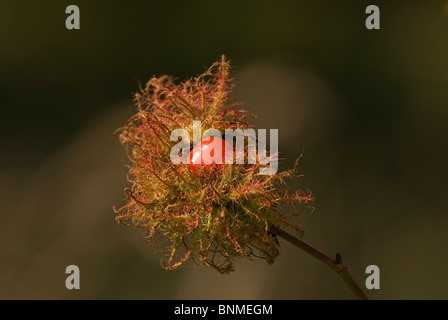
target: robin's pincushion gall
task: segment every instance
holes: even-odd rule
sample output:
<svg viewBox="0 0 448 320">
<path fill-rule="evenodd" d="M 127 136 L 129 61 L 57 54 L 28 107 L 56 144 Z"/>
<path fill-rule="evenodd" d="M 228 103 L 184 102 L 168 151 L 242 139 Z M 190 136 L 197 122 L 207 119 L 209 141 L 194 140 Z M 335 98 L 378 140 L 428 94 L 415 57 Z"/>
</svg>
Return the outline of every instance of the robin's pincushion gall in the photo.
<svg viewBox="0 0 448 320">
<path fill-rule="evenodd" d="M 279 254 L 278 243 L 269 230 L 272 225 L 290 229 L 301 235 L 302 229 L 296 220 L 297 215 L 285 215 L 284 206 L 304 207 L 312 198 L 310 192 L 304 193 L 298 190 L 288 190 L 283 179 L 296 177 L 295 169 L 268 175 L 259 175 L 260 164 L 214 164 L 207 160 L 224 159 L 222 154 L 212 154 L 210 159 L 202 159 L 197 163 L 175 165 L 170 160 L 170 151 L 176 143 L 170 140 L 170 133 L 177 128 L 187 129 L 191 137 L 193 130 L 192 121 L 199 120 L 202 124 L 202 132 L 211 128 L 216 129 L 223 134 L 226 129 L 247 129 L 251 127 L 247 121 L 248 113 L 241 108 L 241 104 L 228 99 L 233 83 L 229 76 L 229 61 L 223 56 L 221 60 L 213 64 L 207 71 L 195 78 L 177 84 L 172 77 L 166 76 L 151 79 L 141 91 L 134 96 L 139 111 L 119 130 L 120 140 L 127 150 L 130 161 L 129 174 L 130 189 L 126 189 L 127 203 L 116 211 L 116 220 L 124 224 L 131 223 L 146 230 L 147 237 L 154 247 L 167 253 L 162 262 L 166 269 L 175 269 L 187 260 L 213 267 L 220 272 L 227 273 L 234 270 L 234 262 L 241 258 L 260 258 L 272 263 Z M 215 137 L 212 141 L 196 145 L 190 151 L 190 158 L 196 158 L 214 143 L 226 149 L 227 141 Z M 244 151 L 247 160 L 247 145 Z"/>
</svg>

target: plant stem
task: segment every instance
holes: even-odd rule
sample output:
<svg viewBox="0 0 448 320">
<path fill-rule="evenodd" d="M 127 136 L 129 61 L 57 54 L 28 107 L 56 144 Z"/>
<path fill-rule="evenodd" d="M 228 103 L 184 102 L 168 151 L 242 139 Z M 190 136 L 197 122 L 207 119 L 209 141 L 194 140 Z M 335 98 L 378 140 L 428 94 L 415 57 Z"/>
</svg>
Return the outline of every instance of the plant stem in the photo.
<svg viewBox="0 0 448 320">
<path fill-rule="evenodd" d="M 328 266 L 338 274 L 346 284 L 349 288 L 356 296 L 359 300 L 368 300 L 368 298 L 361 288 L 356 282 L 350 274 L 346 266 L 343 265 L 341 256 L 338 252 L 336 255 L 336 259 L 332 259 L 306 243 L 297 238 L 293 236 L 287 232 L 275 226 L 271 226 L 270 229 L 271 232 L 303 250 L 323 263 Z"/>
</svg>

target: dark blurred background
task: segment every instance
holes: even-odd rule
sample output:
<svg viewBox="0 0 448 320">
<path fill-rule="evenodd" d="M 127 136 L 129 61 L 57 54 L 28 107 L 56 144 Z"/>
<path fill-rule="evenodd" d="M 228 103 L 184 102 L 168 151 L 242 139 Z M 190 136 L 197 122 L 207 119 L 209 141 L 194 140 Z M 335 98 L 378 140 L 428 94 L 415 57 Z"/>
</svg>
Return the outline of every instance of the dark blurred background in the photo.
<svg viewBox="0 0 448 320">
<path fill-rule="evenodd" d="M 281 257 L 270 267 L 261 261 L 240 263 L 236 271 L 227 277 L 205 267 L 185 266 L 175 271 L 164 271 L 160 266 L 161 257 L 145 241 L 142 230 L 116 225 L 112 206 L 123 204 L 127 157 L 113 132 L 136 111 L 131 95 L 153 75 L 172 74 L 183 80 L 199 74 L 223 54 L 231 59 L 236 86 L 233 97 L 248 103 L 248 109 L 258 115 L 257 127 L 279 129 L 280 151 L 285 159 L 281 168 L 288 168 L 302 151 L 300 188 L 312 190 L 317 201 L 302 217 L 307 232 L 302 239 L 331 256 L 339 251 L 354 277 L 363 285 L 368 264 L 381 267 L 381 289 L 366 292 L 373 299 L 448 299 L 448 220 L 447 214 L 448 34 L 448 3 L 444 1 L 192 1 L 59 1 L 3 0 L 0 4 L 0 56 L 1 156 L 0 299 L 353 299 L 353 295 L 329 268 L 281 240 Z M 81 8 L 81 30 L 65 29 L 65 8 L 72 3 Z M 81 290 L 65 289 L 65 268 L 72 263 L 81 269 Z M 365 8 L 374 3 L 381 9 L 381 30 L 367 30 Z"/>
</svg>

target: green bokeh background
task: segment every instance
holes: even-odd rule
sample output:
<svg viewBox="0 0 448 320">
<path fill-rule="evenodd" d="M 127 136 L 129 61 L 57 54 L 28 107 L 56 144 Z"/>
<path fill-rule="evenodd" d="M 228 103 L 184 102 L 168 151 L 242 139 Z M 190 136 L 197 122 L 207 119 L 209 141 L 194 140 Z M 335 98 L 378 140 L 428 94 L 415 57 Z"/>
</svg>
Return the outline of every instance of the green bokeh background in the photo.
<svg viewBox="0 0 448 320">
<path fill-rule="evenodd" d="M 116 225 L 112 206 L 122 204 L 126 182 L 126 155 L 113 132 L 135 111 L 131 94 L 152 75 L 171 74 L 182 80 L 198 74 L 224 54 L 231 58 L 236 85 L 234 97 L 248 103 L 248 109 L 258 114 L 257 125 L 261 128 L 278 128 L 284 169 L 290 166 L 303 149 L 300 187 L 312 190 L 315 197 L 314 210 L 302 215 L 306 230 L 303 240 L 332 256 L 339 251 L 355 278 L 363 285 L 366 265 L 379 265 L 381 272 L 381 289 L 366 292 L 373 299 L 448 299 L 448 219 L 447 215 L 448 33 L 448 4 L 444 1 L 192 1 L 17 1 L 7 0 L 0 2 L 0 56 L 1 156 L 0 299 L 353 299 L 353 295 L 330 269 L 281 240 L 281 257 L 270 267 L 261 261 L 240 263 L 237 271 L 227 277 L 207 268 L 189 265 L 172 272 L 160 268 L 160 257 L 142 237 L 144 231 Z M 73 263 L 81 268 L 81 290 L 66 290 L 64 268 Z M 76 3 L 81 10 L 81 30 L 65 29 L 65 7 Z M 381 9 L 381 30 L 365 29 L 365 8 L 372 3 Z"/>
</svg>

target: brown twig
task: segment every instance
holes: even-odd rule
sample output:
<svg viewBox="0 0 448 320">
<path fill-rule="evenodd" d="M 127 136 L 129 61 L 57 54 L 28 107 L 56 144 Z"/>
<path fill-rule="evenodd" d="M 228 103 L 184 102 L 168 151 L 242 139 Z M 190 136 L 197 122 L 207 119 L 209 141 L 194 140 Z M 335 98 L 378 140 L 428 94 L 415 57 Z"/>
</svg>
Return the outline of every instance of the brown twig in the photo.
<svg viewBox="0 0 448 320">
<path fill-rule="evenodd" d="M 271 226 L 270 231 L 279 237 L 285 240 L 301 249 L 331 268 L 333 270 L 339 275 L 349 288 L 360 300 L 369 300 L 368 298 L 361 288 L 353 278 L 349 272 L 346 266 L 343 265 L 341 256 L 338 252 L 334 260 L 322 253 L 316 249 L 285 231 L 275 226 Z"/>
</svg>

